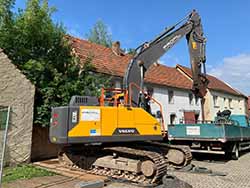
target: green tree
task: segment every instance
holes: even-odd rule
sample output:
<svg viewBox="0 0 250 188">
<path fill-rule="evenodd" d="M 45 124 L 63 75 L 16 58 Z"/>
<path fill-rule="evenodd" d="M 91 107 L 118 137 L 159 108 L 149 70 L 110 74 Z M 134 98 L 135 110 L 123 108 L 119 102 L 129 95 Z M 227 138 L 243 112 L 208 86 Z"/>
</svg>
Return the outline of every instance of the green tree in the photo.
<svg viewBox="0 0 250 188">
<path fill-rule="evenodd" d="M 13 16 L 11 11 L 11 7 L 12 8 L 14 4 L 14 0 L 1 0 L 0 3 L 0 26 L 8 24 L 12 19 L 12 15 Z"/>
<path fill-rule="evenodd" d="M 93 27 L 86 36 L 88 40 L 94 43 L 96 43 L 107 47 L 111 47 L 112 45 L 112 37 L 110 33 L 108 31 L 108 27 L 100 20 L 98 20 Z"/>
<path fill-rule="evenodd" d="M 136 52 L 134 48 L 129 48 L 126 50 L 124 50 L 128 53 L 126 54 L 135 55 L 136 53 Z"/>
<path fill-rule="evenodd" d="M 14 5 L 14 0 L 0 0 L 0 43 L 5 43 L 6 45 L 4 46 L 7 46 L 7 42 L 9 39 L 9 34 L 13 29 L 13 12 L 12 14 L 11 9 Z"/>
<path fill-rule="evenodd" d="M 32 82 L 36 87 L 34 118 L 34 123 L 44 126 L 49 124 L 49 122 L 51 107 L 56 106 L 67 105 L 72 95 L 86 95 L 84 94 L 98 95 L 99 89 L 102 85 L 108 82 L 108 79 L 102 76 L 94 75 L 93 68 L 91 64 L 92 58 L 90 57 L 83 63 L 83 67 L 80 67 L 80 62 L 77 57 L 74 57 L 71 52 L 71 48 L 68 41 L 65 36 L 65 30 L 62 25 L 53 23 L 51 16 L 56 9 L 48 6 L 48 0 L 28 0 L 25 9 L 20 11 L 16 15 L 12 16 L 11 10 L 9 5 L 4 8 L 0 7 L 3 14 L 4 15 L 11 13 L 9 17 L 10 21 L 9 27 L 0 26 L 0 46 L 13 62 Z M 5 0 L 7 2 L 11 2 L 10 5 L 13 2 Z"/>
</svg>

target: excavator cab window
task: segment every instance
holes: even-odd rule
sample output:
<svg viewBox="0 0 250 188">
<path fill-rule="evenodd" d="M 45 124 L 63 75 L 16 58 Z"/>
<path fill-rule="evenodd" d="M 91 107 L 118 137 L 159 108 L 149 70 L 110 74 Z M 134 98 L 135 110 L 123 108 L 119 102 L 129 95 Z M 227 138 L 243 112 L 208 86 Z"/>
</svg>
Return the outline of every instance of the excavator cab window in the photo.
<svg viewBox="0 0 250 188">
<path fill-rule="evenodd" d="M 161 117 L 162 119 L 162 115 L 161 111 L 158 110 L 156 113 L 156 118 L 160 119 Z"/>
<path fill-rule="evenodd" d="M 151 97 L 147 91 L 144 95 L 145 110 L 149 113 L 152 114 L 151 109 Z"/>
</svg>

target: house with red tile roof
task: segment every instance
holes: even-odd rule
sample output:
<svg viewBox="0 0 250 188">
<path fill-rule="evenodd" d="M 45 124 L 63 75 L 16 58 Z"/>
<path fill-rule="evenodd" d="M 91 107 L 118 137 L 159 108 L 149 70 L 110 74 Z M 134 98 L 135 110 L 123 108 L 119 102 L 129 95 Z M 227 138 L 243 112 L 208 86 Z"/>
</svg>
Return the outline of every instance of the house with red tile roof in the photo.
<svg viewBox="0 0 250 188">
<path fill-rule="evenodd" d="M 242 114 L 246 115 L 248 114 L 247 101 L 248 97 L 243 94 L 226 83 L 213 76 L 209 75 L 207 75 L 209 82 L 207 90 L 207 93 L 205 97 L 205 111 L 205 116 L 206 120 L 214 120 L 214 116 L 215 117 L 217 112 L 220 111 L 226 110 L 230 110 L 232 114 L 236 114 L 237 115 Z M 181 65 L 176 65 L 176 69 L 178 70 L 190 80 L 192 80 L 192 76 L 191 69 Z"/>
<path fill-rule="evenodd" d="M 166 124 L 183 122 L 185 120 L 186 122 L 188 117 L 189 118 L 188 114 L 192 113 L 195 120 L 201 119 L 201 110 L 200 99 L 195 98 L 191 91 L 192 85 L 192 80 L 190 76 L 182 71 L 176 67 L 170 67 L 163 65 L 159 64 L 158 66 L 151 66 L 146 73 L 145 78 L 145 87 L 150 90 L 153 96 L 156 100 L 160 102 L 163 108 L 163 116 L 165 120 Z M 91 57 L 92 61 L 90 62 L 93 64 L 96 73 L 100 73 L 108 75 L 112 77 L 111 81 L 114 88 L 122 88 L 122 80 L 128 65 L 133 56 L 124 53 L 120 51 L 115 51 L 120 48 L 109 48 L 81 39 L 70 36 L 67 36 L 71 44 L 73 53 L 79 57 L 80 63 L 84 64 L 87 58 Z M 158 105 L 152 103 L 151 105 L 153 114 L 159 109 Z M 218 88 L 222 88 L 219 85 Z M 216 79 L 215 77 L 212 78 Z"/>
<path fill-rule="evenodd" d="M 248 110 L 248 117 L 250 117 L 250 96 L 248 96 L 248 101 L 247 105 L 248 107 L 247 106 Z"/>
</svg>

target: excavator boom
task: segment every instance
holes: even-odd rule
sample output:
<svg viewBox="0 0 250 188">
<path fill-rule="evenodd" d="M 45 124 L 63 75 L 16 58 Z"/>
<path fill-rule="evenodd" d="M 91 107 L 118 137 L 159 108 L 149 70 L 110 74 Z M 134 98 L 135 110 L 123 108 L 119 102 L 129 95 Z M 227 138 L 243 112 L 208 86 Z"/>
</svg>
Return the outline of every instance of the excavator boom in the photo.
<svg viewBox="0 0 250 188">
<path fill-rule="evenodd" d="M 134 83 L 139 86 L 143 89 L 143 81 L 145 73 L 151 65 L 157 62 L 160 57 L 161 57 L 179 41 L 182 37 L 186 36 L 187 41 L 189 49 L 190 59 L 193 78 L 193 90 L 195 95 L 202 98 L 205 95 L 206 87 L 208 83 L 205 73 L 205 63 L 206 59 L 205 54 L 205 44 L 206 40 L 203 35 L 203 30 L 200 17 L 195 10 L 179 22 L 163 32 L 153 40 L 145 43 L 139 46 L 136 54 L 129 64 L 123 80 L 125 90 L 126 88 L 131 96 L 131 101 L 133 106 L 140 106 L 140 97 L 142 96 L 139 90 L 133 89 L 133 93 L 130 89 L 129 84 Z M 188 20 L 177 29 L 175 28 L 185 20 Z M 202 71 L 202 64 L 204 69 Z"/>
</svg>

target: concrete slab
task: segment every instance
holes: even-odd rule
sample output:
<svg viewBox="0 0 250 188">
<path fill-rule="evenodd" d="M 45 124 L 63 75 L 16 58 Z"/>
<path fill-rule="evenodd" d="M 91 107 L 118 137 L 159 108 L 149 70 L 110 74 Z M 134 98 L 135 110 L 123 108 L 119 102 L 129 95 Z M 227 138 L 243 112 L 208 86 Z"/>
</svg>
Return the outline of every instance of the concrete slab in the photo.
<svg viewBox="0 0 250 188">
<path fill-rule="evenodd" d="M 96 181 L 81 182 L 80 182 L 75 185 L 74 188 L 103 188 L 105 183 L 104 182 L 103 180 L 98 180 Z"/>
</svg>

